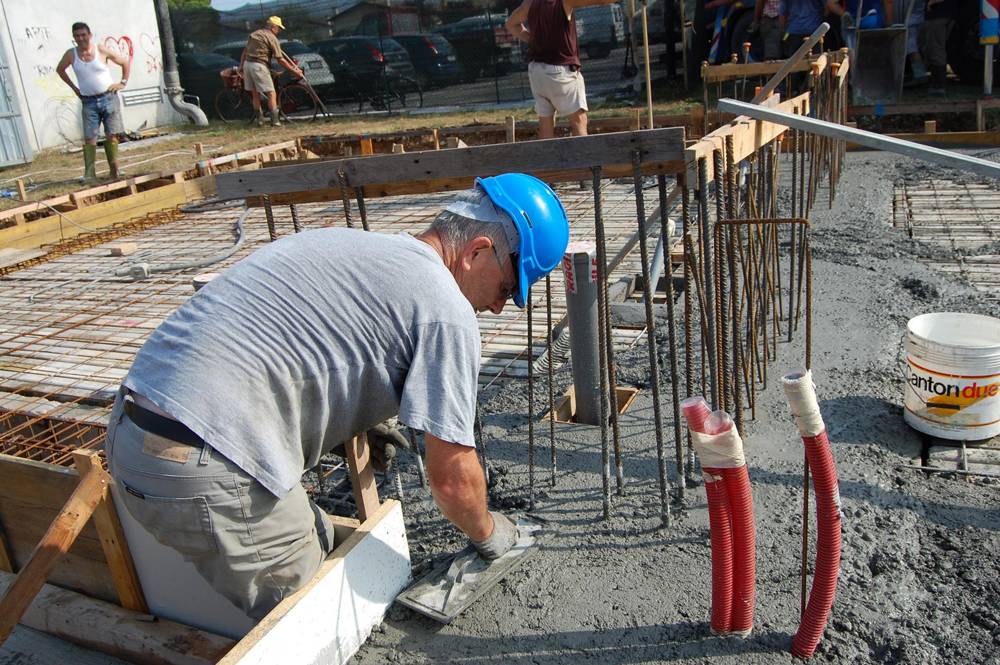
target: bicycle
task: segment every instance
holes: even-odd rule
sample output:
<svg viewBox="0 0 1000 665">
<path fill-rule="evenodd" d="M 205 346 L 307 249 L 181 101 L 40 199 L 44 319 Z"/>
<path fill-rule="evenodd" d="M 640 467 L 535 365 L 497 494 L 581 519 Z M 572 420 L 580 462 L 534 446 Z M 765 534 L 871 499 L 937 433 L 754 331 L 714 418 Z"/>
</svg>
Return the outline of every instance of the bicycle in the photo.
<svg viewBox="0 0 1000 665">
<path fill-rule="evenodd" d="M 410 105 L 414 107 L 413 100 L 417 99 L 415 107 L 419 108 L 423 106 L 423 93 L 422 88 L 418 82 L 408 77 L 383 75 L 378 77 L 372 86 L 368 89 L 361 91 L 358 97 L 358 112 L 361 113 L 366 102 L 370 105 L 373 110 L 390 111 L 394 104 L 403 108 L 407 108 L 407 96 L 409 95 Z"/>
<path fill-rule="evenodd" d="M 321 110 L 326 116 L 327 110 L 323 102 L 312 87 L 304 78 L 288 83 L 284 83 L 272 73 L 278 104 L 279 116 L 283 121 L 314 120 Z M 221 71 L 220 75 L 224 81 L 224 88 L 217 93 L 214 102 L 215 112 L 224 122 L 229 123 L 241 121 L 251 122 L 255 120 L 252 102 L 252 94 L 244 89 L 242 74 L 235 67 Z"/>
</svg>

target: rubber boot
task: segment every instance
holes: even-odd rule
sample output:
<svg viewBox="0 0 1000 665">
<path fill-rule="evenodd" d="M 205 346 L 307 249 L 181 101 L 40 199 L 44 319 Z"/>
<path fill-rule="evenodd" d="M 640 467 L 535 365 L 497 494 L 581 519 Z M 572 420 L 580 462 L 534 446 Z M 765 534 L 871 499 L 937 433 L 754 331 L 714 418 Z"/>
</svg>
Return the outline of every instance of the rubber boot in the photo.
<svg viewBox="0 0 1000 665">
<path fill-rule="evenodd" d="M 258 127 L 264 127 L 266 120 L 262 107 L 258 107 L 256 110 L 256 118 L 255 122 Z"/>
<path fill-rule="evenodd" d="M 270 110 L 270 123 L 272 127 L 279 127 L 281 126 L 279 110 L 277 108 Z"/>
<path fill-rule="evenodd" d="M 83 178 L 84 182 L 91 182 L 96 180 L 96 156 L 97 146 L 90 144 L 84 144 L 83 149 L 85 168 L 85 172 Z"/>
<path fill-rule="evenodd" d="M 110 176 L 113 180 L 122 177 L 118 167 L 118 141 L 105 140 L 104 149 L 110 172 Z"/>
<path fill-rule="evenodd" d="M 946 74 L 947 70 L 945 65 L 930 67 L 931 78 L 928 90 L 928 95 L 941 96 L 945 96 L 945 90 Z"/>
</svg>

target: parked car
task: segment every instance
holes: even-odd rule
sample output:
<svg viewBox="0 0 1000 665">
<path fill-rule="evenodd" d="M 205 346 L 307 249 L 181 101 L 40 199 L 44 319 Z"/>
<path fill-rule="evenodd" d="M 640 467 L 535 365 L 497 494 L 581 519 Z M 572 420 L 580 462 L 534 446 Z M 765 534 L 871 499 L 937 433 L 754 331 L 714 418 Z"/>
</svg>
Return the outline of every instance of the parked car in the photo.
<svg viewBox="0 0 1000 665">
<path fill-rule="evenodd" d="M 346 92 L 345 87 L 352 87 L 361 91 L 369 91 L 379 77 L 383 75 L 394 78 L 416 79 L 417 75 L 408 53 L 395 39 L 384 37 L 351 36 L 324 40 L 311 43 L 309 47 L 322 56 L 341 84 L 338 88 L 338 96 Z"/>
<path fill-rule="evenodd" d="M 521 49 L 505 28 L 506 14 L 493 14 L 489 18 L 485 15 L 467 17 L 456 22 L 439 27 L 434 31 L 446 38 L 455 50 L 458 60 L 463 66 L 468 81 L 481 76 L 502 76 L 522 64 Z"/>
<path fill-rule="evenodd" d="M 605 58 L 616 48 L 625 43 L 625 24 L 624 17 L 621 7 L 616 4 L 590 6 L 574 10 L 574 16 L 577 26 L 579 48 L 591 59 Z"/>
<path fill-rule="evenodd" d="M 298 40 L 279 40 L 283 51 L 294 63 L 302 69 L 306 80 L 317 92 L 321 97 L 331 92 L 337 80 L 322 56 Z M 235 59 L 238 63 L 241 58 L 246 42 L 231 42 L 215 47 L 214 52 Z M 275 71 L 280 71 L 279 80 L 283 83 L 291 83 L 291 74 L 273 59 L 270 68 Z"/>
<path fill-rule="evenodd" d="M 463 79 L 464 71 L 451 44 L 440 34 L 427 33 L 422 34 L 398 35 L 394 38 L 408 53 L 421 85 L 425 88 L 446 86 L 458 83 Z"/>
<path fill-rule="evenodd" d="M 214 112 L 214 101 L 217 94 L 223 87 L 223 81 L 219 73 L 226 69 L 238 66 L 238 62 L 229 57 L 215 53 L 193 53 L 189 52 L 176 54 L 181 82 L 186 94 L 198 97 L 200 105 L 206 112 Z"/>
</svg>

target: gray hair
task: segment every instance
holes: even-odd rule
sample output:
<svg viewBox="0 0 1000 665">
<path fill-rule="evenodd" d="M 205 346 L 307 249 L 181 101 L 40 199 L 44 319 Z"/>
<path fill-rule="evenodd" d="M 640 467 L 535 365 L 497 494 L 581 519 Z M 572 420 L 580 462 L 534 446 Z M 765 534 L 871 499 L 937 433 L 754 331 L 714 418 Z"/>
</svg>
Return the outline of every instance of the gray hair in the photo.
<svg viewBox="0 0 1000 665">
<path fill-rule="evenodd" d="M 434 231 L 438 234 L 444 244 L 449 245 L 455 249 L 459 249 L 475 238 L 484 236 L 490 239 L 500 256 L 512 253 L 512 249 L 506 235 L 503 222 L 483 222 L 446 209 L 439 213 L 430 225 L 429 230 Z M 458 198 L 473 205 L 477 204 L 485 195 L 479 188 L 461 193 Z"/>
</svg>

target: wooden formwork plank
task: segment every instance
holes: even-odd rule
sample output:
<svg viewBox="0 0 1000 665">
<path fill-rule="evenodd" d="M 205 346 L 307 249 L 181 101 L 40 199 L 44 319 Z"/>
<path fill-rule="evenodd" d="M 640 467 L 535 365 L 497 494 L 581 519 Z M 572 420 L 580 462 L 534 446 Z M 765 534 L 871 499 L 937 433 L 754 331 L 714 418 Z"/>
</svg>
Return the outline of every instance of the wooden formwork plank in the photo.
<svg viewBox="0 0 1000 665">
<path fill-rule="evenodd" d="M 494 175 L 506 172 L 554 172 L 588 168 L 597 165 L 631 165 L 633 151 L 639 151 L 643 162 L 672 162 L 679 165 L 683 158 L 684 128 L 666 128 L 639 132 L 625 132 L 590 136 L 552 139 L 515 144 L 499 144 L 438 151 L 431 150 L 404 154 L 379 155 L 276 167 L 256 172 L 240 172 L 220 174 L 216 182 L 220 198 L 230 199 L 320 190 L 339 189 L 339 174 L 344 172 L 351 186 L 422 184 L 428 181 L 467 180 L 473 177 Z"/>
<path fill-rule="evenodd" d="M 364 522 L 375 514 L 379 507 L 379 500 L 377 486 L 375 481 L 369 446 L 366 434 L 362 433 L 354 437 L 345 444 L 345 453 L 360 521 Z"/>
<path fill-rule="evenodd" d="M 734 161 L 738 163 L 752 154 L 758 149 L 774 140 L 788 130 L 787 126 L 771 122 L 751 119 L 744 116 L 740 116 L 712 132 L 685 150 L 685 159 L 689 183 L 697 183 L 697 165 L 700 158 L 706 158 L 708 183 L 714 180 L 713 151 L 725 149 L 725 138 L 732 135 L 734 146 Z M 777 104 L 775 110 L 805 115 L 809 113 L 810 95 L 808 92 Z"/>
<path fill-rule="evenodd" d="M 752 77 L 772 76 L 785 64 L 785 60 L 776 60 L 763 62 L 747 63 L 727 63 L 702 67 L 702 75 L 704 83 L 715 83 Z M 789 73 L 809 71 L 812 62 L 808 57 L 793 66 Z"/>
<path fill-rule="evenodd" d="M 44 585 L 22 618 L 22 624 L 75 644 L 132 662 L 153 665 L 210 665 L 220 660 L 233 647 L 233 640 L 164 619 L 151 620 L 150 616 L 133 612 L 118 606 L 50 585 Z M 9 587 L 14 578 L 11 574 L 0 573 L 0 592 Z"/>
<path fill-rule="evenodd" d="M 109 488 L 105 485 L 99 502 L 94 511 L 94 523 L 100 537 L 101 543 L 121 605 L 127 609 L 143 613 L 149 611 L 118 516 L 110 495 Z M 73 456 L 77 471 L 84 477 L 91 473 L 104 473 L 98 454 L 93 451 L 74 451 Z"/>
<path fill-rule="evenodd" d="M 0 570 L 10 573 L 14 572 L 13 564 L 11 560 L 6 542 L 6 537 L 1 527 L 0 530 Z"/>
<path fill-rule="evenodd" d="M 21 569 L 0 602 L 0 645 L 5 641 L 46 581 L 50 573 L 62 556 L 68 551 L 99 503 L 108 485 L 108 477 L 98 468 L 82 476 L 80 482 L 33 551 L 28 561 Z"/>
</svg>

